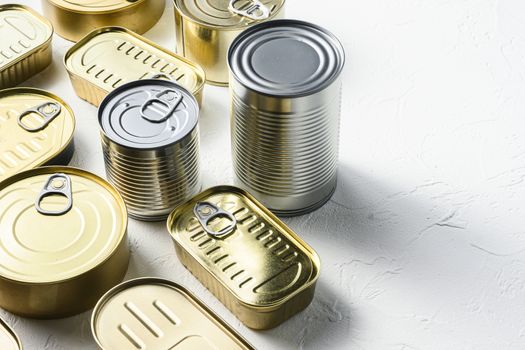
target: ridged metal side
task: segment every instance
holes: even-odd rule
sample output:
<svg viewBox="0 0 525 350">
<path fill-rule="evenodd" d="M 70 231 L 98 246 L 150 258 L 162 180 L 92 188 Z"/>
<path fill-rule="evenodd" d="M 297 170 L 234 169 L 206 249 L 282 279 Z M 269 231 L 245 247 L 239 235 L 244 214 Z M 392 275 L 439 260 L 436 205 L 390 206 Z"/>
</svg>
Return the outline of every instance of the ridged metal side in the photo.
<svg viewBox="0 0 525 350">
<path fill-rule="evenodd" d="M 71 80 L 72 85 L 77 95 L 82 99 L 96 106 L 99 106 L 101 102 L 108 93 L 108 92 L 94 85 L 72 73 L 68 72 Z"/>
<path fill-rule="evenodd" d="M 16 86 L 46 68 L 51 62 L 52 58 L 51 41 L 47 41 L 49 42 L 39 50 L 33 53 L 25 58 L 1 71 L 0 72 L 0 88 L 2 89 Z"/>
</svg>

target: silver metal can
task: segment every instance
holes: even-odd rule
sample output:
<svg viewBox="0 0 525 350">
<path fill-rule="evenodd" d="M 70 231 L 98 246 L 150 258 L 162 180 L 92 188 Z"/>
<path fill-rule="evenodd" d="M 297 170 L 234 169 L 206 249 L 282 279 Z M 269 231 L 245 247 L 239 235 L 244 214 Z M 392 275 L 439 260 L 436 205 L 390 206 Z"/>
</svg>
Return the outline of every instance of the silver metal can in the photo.
<svg viewBox="0 0 525 350">
<path fill-rule="evenodd" d="M 266 206 L 279 215 L 288 216 L 299 215 L 315 210 L 327 202 L 336 189 L 338 156 L 341 92 L 341 74 L 345 60 L 344 48 L 335 36 L 319 26 L 306 22 L 294 20 L 278 20 L 259 24 L 244 31 L 231 45 L 228 56 L 230 72 L 231 112 L 231 134 L 233 161 L 237 184 L 250 192 Z"/>
<path fill-rule="evenodd" d="M 171 80 L 147 79 L 127 83 L 112 91 L 101 103 L 98 113 L 105 164 L 108 180 L 118 189 L 127 205 L 130 216 L 139 220 L 154 221 L 165 219 L 173 208 L 198 193 L 201 186 L 199 164 L 199 138 L 198 121 L 199 109 L 197 101 L 191 93 Z"/>
</svg>

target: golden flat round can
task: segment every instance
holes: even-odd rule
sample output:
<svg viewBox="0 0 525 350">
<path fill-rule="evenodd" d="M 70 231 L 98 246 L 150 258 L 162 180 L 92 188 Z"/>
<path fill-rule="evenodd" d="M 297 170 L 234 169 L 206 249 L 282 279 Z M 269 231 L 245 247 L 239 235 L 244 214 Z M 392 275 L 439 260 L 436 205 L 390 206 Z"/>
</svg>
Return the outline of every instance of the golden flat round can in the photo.
<svg viewBox="0 0 525 350">
<path fill-rule="evenodd" d="M 5 179 L 22 171 L 30 169 L 46 164 L 64 165 L 68 163 L 74 152 L 73 136 L 75 128 L 75 118 L 72 110 L 62 99 L 47 91 L 31 88 L 15 88 L 0 90 L 0 181 Z"/>
<path fill-rule="evenodd" d="M 85 171 L 68 167 L 42 167 L 17 174 L 0 183 L 0 290 L 0 306 L 14 313 L 32 317 L 58 317 L 74 314 L 93 307 L 99 297 L 122 279 L 127 267 L 129 255 L 126 238 L 127 214 L 123 200 L 114 188 L 102 178 Z"/>
</svg>

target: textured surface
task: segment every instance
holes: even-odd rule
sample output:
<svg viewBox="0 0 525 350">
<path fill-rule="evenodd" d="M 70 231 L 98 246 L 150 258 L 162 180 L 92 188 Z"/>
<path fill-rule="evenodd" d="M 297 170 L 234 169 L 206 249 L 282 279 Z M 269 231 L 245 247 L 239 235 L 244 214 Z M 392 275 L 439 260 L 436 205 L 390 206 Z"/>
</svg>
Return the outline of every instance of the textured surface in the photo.
<svg viewBox="0 0 525 350">
<path fill-rule="evenodd" d="M 323 263 L 316 297 L 309 309 L 272 331 L 258 332 L 245 328 L 180 265 L 164 225 L 130 221 L 129 234 L 133 253 L 127 277 L 156 276 L 172 279 L 188 287 L 260 349 L 374 349 L 401 350 L 438 349 L 525 349 L 525 159 L 525 3 L 521 0 L 415 0 L 323 1 L 324 9 L 317 8 L 319 1 L 288 0 L 287 16 L 320 23 L 341 37 L 348 57 L 344 78 L 340 179 L 338 189 L 330 203 L 314 213 L 285 221 L 318 251 Z M 77 152 L 72 163 L 104 175 L 95 108 L 75 96 L 60 59 L 71 44 L 55 36 L 53 65 L 25 84 L 50 89 L 70 103 L 77 115 Z M 232 182 L 227 89 L 206 86 L 201 125 L 203 174 L 205 187 Z M 19 333 L 27 349 L 51 350 L 96 349 L 89 330 L 89 312 L 66 320 L 40 321 L 19 318 L 0 312 Z M 172 11 L 166 11 L 160 23 L 145 35 L 169 48 L 175 47 Z M 23 1 L 39 8 L 39 1 Z"/>
</svg>

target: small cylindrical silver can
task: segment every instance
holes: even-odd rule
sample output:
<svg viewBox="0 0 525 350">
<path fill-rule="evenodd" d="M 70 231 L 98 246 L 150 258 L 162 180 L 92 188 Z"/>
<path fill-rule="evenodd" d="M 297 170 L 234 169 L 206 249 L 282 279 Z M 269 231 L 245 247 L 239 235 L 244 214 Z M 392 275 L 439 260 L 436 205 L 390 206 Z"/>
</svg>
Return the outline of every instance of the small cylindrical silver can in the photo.
<svg viewBox="0 0 525 350">
<path fill-rule="evenodd" d="M 278 20 L 259 24 L 243 32 L 231 45 L 228 56 L 230 72 L 231 112 L 231 134 L 234 169 L 237 183 L 252 193 L 264 204 L 279 215 L 288 216 L 304 214 L 320 207 L 330 198 L 336 188 L 337 176 L 341 91 L 341 74 L 345 59 L 343 47 L 334 35 L 322 28 L 310 23 L 294 20 Z"/>
<path fill-rule="evenodd" d="M 101 104 L 98 113 L 105 164 L 108 180 L 118 189 L 126 203 L 130 216 L 140 220 L 151 221 L 164 220 L 176 206 L 194 196 L 201 189 L 199 158 L 199 139 L 198 122 L 199 108 L 196 100 L 191 93 L 174 82 L 165 80 L 147 79 L 124 84 L 108 94 Z"/>
</svg>

